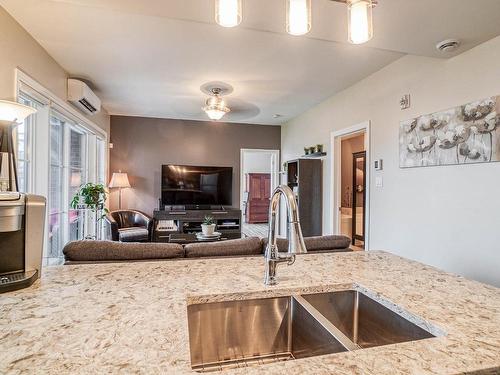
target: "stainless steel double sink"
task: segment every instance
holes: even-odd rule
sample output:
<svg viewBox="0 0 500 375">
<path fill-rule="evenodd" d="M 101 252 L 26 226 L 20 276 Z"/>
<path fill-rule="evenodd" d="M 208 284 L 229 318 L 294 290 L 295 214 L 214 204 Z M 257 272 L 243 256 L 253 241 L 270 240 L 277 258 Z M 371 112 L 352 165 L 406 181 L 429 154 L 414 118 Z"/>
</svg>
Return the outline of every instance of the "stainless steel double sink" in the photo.
<svg viewBox="0 0 500 375">
<path fill-rule="evenodd" d="M 188 305 L 188 318 L 191 360 L 192 369 L 200 372 L 221 371 L 225 369 L 241 367 L 349 351 L 434 337 L 431 333 L 358 290 L 351 289 L 324 293 L 294 295 L 281 297 L 229 301 Z"/>
</svg>

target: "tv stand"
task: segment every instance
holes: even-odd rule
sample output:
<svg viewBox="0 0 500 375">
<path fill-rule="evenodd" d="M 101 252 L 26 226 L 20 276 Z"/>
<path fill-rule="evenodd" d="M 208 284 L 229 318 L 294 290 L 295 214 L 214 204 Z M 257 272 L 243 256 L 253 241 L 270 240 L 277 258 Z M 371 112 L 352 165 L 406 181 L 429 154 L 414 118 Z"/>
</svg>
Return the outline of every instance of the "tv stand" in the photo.
<svg viewBox="0 0 500 375">
<path fill-rule="evenodd" d="M 201 211 L 199 210 L 208 211 L 210 210 L 215 211 L 224 211 L 227 209 L 223 206 L 221 205 L 164 205 L 162 209 L 159 210 L 162 211 L 160 210 L 169 211 Z"/>
<path fill-rule="evenodd" d="M 217 225 L 217 231 L 222 233 L 225 237 L 233 239 L 241 238 L 241 222 L 242 224 L 241 210 L 232 208 L 226 208 L 219 206 L 213 206 L 209 209 L 197 209 L 199 210 L 182 209 L 182 206 L 168 206 L 163 210 L 154 211 L 154 234 L 153 238 L 155 242 L 169 242 L 170 238 L 170 234 L 179 233 L 194 233 L 201 232 L 201 225 L 206 215 L 213 217 Z M 173 220 L 177 227 L 177 231 L 158 231 L 156 228 L 159 220 Z"/>
</svg>

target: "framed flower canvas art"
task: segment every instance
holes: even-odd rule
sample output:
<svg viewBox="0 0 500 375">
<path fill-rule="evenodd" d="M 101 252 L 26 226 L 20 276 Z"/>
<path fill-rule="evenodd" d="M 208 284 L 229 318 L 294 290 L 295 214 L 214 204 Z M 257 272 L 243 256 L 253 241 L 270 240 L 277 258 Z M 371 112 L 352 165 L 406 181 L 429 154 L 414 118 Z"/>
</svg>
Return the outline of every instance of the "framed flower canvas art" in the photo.
<svg viewBox="0 0 500 375">
<path fill-rule="evenodd" d="M 500 160 L 500 95 L 432 114 L 422 116 L 401 122 L 399 139 L 400 151 L 400 168 L 495 162 Z"/>
</svg>

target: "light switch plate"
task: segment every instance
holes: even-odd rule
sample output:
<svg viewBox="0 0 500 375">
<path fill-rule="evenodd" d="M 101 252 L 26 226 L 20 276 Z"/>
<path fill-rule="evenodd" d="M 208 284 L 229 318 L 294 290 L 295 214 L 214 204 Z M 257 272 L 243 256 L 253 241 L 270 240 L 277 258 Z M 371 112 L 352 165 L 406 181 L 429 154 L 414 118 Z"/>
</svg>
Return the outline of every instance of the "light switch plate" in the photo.
<svg viewBox="0 0 500 375">
<path fill-rule="evenodd" d="M 400 100 L 400 106 L 401 110 L 405 110 L 409 108 L 410 108 L 411 103 L 411 99 L 410 94 L 405 94 Z"/>
<path fill-rule="evenodd" d="M 376 171 L 380 171 L 383 170 L 383 160 L 381 159 L 379 159 L 374 161 L 374 168 Z"/>
<path fill-rule="evenodd" d="M 377 176 L 375 179 L 375 186 L 378 187 L 383 187 L 383 178 L 381 176 Z"/>
</svg>

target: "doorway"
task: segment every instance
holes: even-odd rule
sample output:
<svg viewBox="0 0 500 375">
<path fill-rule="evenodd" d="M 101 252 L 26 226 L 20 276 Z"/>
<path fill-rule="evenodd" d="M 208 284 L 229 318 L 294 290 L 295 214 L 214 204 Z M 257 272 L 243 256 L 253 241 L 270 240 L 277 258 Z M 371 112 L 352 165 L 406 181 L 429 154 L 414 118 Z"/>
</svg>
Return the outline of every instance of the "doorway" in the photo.
<svg viewBox="0 0 500 375">
<path fill-rule="evenodd" d="M 350 214 L 351 218 L 351 229 L 342 234 L 351 236 L 351 242 L 354 247 L 364 249 L 365 237 L 365 203 L 366 199 L 365 195 L 366 191 L 366 151 L 352 153 L 352 161 L 350 167 L 352 167 L 352 178 L 351 182 L 352 190 L 352 198 Z"/>
<path fill-rule="evenodd" d="M 242 233 L 244 237 L 266 237 L 268 234 L 268 217 L 270 197 L 272 193 L 279 183 L 279 150 L 245 149 L 241 149 L 240 190 L 240 204 L 242 212 Z"/>
<path fill-rule="evenodd" d="M 369 121 L 347 129 L 332 133 L 331 139 L 332 143 L 333 166 L 332 177 L 332 219 L 334 233 L 344 235 L 351 239 L 351 249 L 356 250 L 367 250 L 369 235 L 369 167 Z"/>
</svg>

